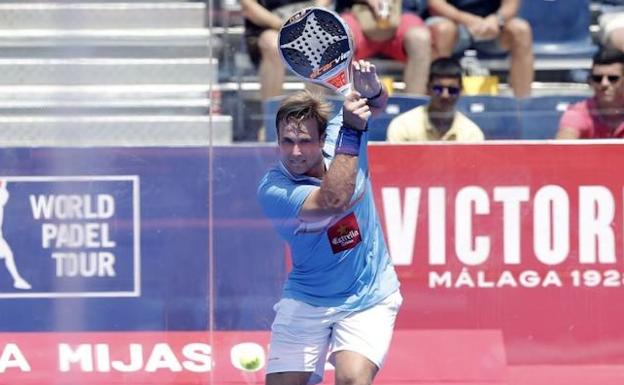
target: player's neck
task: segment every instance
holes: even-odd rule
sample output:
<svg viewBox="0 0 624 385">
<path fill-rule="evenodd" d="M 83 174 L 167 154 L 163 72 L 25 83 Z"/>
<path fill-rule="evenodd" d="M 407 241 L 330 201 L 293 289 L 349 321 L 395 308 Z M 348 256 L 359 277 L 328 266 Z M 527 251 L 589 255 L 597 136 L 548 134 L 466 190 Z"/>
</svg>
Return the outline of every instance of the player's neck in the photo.
<svg viewBox="0 0 624 385">
<path fill-rule="evenodd" d="M 327 171 L 325 165 L 325 164 L 322 159 L 321 159 L 319 163 L 308 170 L 305 175 L 309 177 L 313 177 L 315 178 L 322 179 L 326 173 Z"/>
</svg>

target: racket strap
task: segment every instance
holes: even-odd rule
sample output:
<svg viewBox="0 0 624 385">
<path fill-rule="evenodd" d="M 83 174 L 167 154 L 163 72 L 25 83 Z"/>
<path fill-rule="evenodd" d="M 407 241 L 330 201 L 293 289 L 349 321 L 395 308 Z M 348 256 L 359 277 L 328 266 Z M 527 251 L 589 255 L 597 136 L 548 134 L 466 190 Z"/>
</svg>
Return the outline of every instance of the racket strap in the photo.
<svg viewBox="0 0 624 385">
<path fill-rule="evenodd" d="M 388 93 L 384 91 L 383 84 L 380 89 L 378 94 L 369 98 L 367 98 L 368 100 L 368 105 L 375 108 L 382 108 L 386 105 L 388 97 Z"/>
<path fill-rule="evenodd" d="M 376 99 L 380 97 L 384 91 L 383 85 L 380 85 L 380 87 L 379 92 L 375 95 L 366 99 L 371 100 L 372 100 Z"/>
<path fill-rule="evenodd" d="M 361 142 L 361 138 L 363 131 L 351 128 L 343 125 L 340 130 L 337 138 L 335 154 L 342 154 L 354 156 L 358 156 Z"/>
</svg>

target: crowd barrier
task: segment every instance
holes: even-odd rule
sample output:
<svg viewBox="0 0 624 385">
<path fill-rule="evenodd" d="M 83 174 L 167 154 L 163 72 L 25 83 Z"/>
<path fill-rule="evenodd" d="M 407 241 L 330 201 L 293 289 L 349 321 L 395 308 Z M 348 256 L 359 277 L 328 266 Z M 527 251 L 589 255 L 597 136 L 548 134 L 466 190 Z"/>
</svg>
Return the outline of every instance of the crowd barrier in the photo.
<svg viewBox="0 0 624 385">
<path fill-rule="evenodd" d="M 3 238 L 10 247 L 19 272 L 32 288 L 16 289 L 0 258 L 0 383 L 43 385 L 63 383 L 100 384 L 261 384 L 273 310 L 288 269 L 286 249 L 260 211 L 254 194 L 259 180 L 278 154 L 272 145 L 210 148 L 1 148 L 2 177 L 10 195 L 4 206 Z M 375 382 L 379 384 L 567 384 L 573 383 L 619 385 L 624 377 L 624 312 L 620 306 L 624 281 L 624 185 L 618 177 L 624 158 L 619 142 L 578 142 L 563 143 L 495 142 L 477 145 L 435 144 L 370 146 L 371 173 L 376 202 L 391 255 L 399 274 L 404 300 L 387 363 Z M 245 347 L 258 351 L 258 362 L 246 368 L 239 358 Z M 328 365 L 326 383 L 333 383 L 333 369 Z"/>
</svg>

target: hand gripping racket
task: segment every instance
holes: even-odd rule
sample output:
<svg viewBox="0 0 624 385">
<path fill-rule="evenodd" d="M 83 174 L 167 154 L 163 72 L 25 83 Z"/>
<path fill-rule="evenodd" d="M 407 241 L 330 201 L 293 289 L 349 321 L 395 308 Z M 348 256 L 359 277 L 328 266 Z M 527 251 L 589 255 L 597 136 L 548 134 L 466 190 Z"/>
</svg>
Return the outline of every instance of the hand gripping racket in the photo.
<svg viewBox="0 0 624 385">
<path fill-rule="evenodd" d="M 350 69 L 353 52 L 352 43 L 347 26 L 336 13 L 319 7 L 310 7 L 297 12 L 286 21 L 279 32 L 279 50 L 283 61 L 287 67 L 302 79 L 323 85 L 345 96 L 351 91 L 351 73 Z"/>
</svg>

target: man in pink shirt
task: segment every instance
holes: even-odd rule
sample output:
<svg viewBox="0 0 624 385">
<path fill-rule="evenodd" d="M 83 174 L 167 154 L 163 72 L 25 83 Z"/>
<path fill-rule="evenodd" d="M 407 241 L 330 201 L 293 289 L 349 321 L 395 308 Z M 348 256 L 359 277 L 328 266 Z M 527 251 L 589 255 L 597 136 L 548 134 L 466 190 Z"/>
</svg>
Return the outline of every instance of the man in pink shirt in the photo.
<svg viewBox="0 0 624 385">
<path fill-rule="evenodd" d="M 594 96 L 569 107 L 561 118 L 556 139 L 591 139 L 624 138 L 624 53 L 615 50 L 603 49 L 594 56 L 591 70 L 588 81 L 594 92 Z"/>
</svg>

